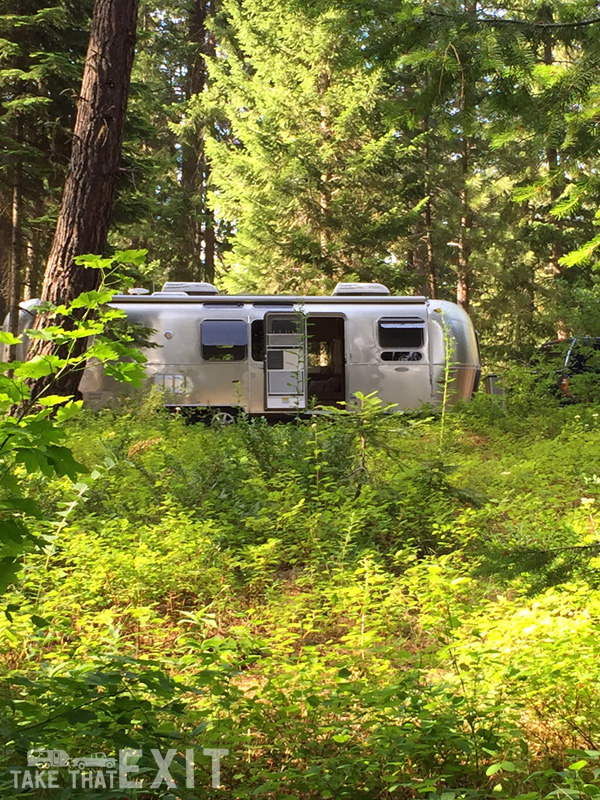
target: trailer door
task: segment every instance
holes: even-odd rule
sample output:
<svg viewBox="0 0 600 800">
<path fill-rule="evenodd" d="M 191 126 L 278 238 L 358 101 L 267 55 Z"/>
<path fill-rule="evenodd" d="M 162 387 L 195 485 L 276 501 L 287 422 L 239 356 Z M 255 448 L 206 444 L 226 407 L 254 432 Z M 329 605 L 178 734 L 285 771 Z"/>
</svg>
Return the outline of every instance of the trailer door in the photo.
<svg viewBox="0 0 600 800">
<path fill-rule="evenodd" d="M 306 408 L 306 319 L 300 312 L 283 313 L 279 312 L 270 312 L 265 315 L 265 410 L 301 410 Z"/>
<path fill-rule="evenodd" d="M 431 400 L 430 373 L 427 354 L 428 340 L 425 316 L 420 309 L 411 310 L 407 313 L 400 313 L 393 316 L 382 316 L 377 321 L 377 338 L 379 367 L 377 384 L 380 398 L 384 404 L 392 403 L 397 405 L 397 410 L 417 407 Z"/>
</svg>

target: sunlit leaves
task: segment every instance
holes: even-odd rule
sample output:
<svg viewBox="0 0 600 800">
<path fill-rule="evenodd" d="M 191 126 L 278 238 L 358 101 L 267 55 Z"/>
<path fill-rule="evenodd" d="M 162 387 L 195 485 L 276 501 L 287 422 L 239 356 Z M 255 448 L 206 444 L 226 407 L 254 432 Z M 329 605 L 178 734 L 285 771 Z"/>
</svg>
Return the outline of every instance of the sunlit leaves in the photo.
<svg viewBox="0 0 600 800">
<path fill-rule="evenodd" d="M 15 337 L 11 332 L 0 331 L 0 343 L 8 345 L 18 345 L 21 340 L 19 337 Z"/>
<path fill-rule="evenodd" d="M 600 234 L 598 234 L 583 246 L 576 249 L 561 258 L 561 263 L 566 267 L 571 267 L 590 264 L 595 256 L 597 250 L 600 246 Z"/>
<path fill-rule="evenodd" d="M 19 503 L 27 476 L 63 477 L 74 481 L 86 468 L 74 458 L 71 450 L 63 442 L 65 436 L 64 425 L 80 413 L 83 404 L 71 397 L 52 393 L 52 379 L 66 370 L 82 370 L 88 357 L 106 365 L 107 372 L 118 380 L 139 384 L 142 380 L 144 359 L 140 353 L 127 347 L 133 338 L 125 329 L 121 333 L 115 323 L 123 318 L 123 312 L 106 307 L 114 292 L 103 286 L 97 291 L 88 292 L 78 297 L 69 305 L 56 308 L 47 305 L 43 312 L 49 315 L 48 325 L 24 331 L 29 339 L 41 339 L 52 345 L 51 352 L 22 361 L 0 363 L 0 484 L 9 495 L 4 499 L 0 494 L 0 592 L 14 578 L 18 569 L 20 554 L 35 544 L 27 534 L 27 518 L 37 511 Z M 108 269 L 113 279 L 119 266 L 116 257 L 106 259 L 81 257 L 81 262 Z M 4 348 L 21 343 L 21 338 L 2 331 L 0 341 Z M 80 339 L 89 339 L 88 351 L 82 355 L 73 355 L 73 344 Z M 48 385 L 38 394 L 32 393 L 32 387 L 39 378 L 50 378 Z M 130 250 L 122 255 L 128 260 L 140 263 L 145 254 Z"/>
</svg>

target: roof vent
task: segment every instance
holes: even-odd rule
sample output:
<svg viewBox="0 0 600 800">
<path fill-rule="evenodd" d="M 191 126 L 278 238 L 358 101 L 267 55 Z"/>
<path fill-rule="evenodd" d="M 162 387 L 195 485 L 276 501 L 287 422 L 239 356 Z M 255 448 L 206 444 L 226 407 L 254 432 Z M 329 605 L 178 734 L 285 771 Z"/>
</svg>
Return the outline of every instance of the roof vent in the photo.
<svg viewBox="0 0 600 800">
<path fill-rule="evenodd" d="M 367 295 L 371 296 L 380 295 L 389 295 L 390 291 L 387 287 L 379 283 L 370 283 L 348 282 L 346 283 L 338 283 L 331 294 L 334 296 L 344 296 Z"/>
<path fill-rule="evenodd" d="M 162 288 L 161 293 L 175 294 L 179 294 L 183 293 L 187 295 L 215 295 L 219 294 L 218 289 L 212 284 L 205 282 L 166 282 Z"/>
</svg>

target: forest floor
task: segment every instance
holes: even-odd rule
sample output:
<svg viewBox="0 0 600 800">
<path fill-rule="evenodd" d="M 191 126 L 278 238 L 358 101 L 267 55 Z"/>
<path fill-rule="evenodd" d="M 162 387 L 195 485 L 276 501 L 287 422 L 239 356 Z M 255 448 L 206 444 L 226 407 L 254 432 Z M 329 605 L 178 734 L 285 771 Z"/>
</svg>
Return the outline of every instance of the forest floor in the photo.
<svg viewBox="0 0 600 800">
<path fill-rule="evenodd" d="M 8 615 L 0 620 L 3 706 L 0 728 L 2 798 L 310 798 L 527 798 L 600 796 L 600 465 L 600 406 L 515 404 L 506 411 L 487 396 L 444 416 L 424 413 L 382 417 L 368 401 L 361 412 L 270 426 L 257 418 L 221 428 L 189 423 L 159 411 L 155 397 L 138 407 L 85 415 L 69 424 L 69 446 L 91 472 L 74 485 L 68 479 L 30 478 L 28 491 L 41 500 L 44 514 L 35 524 L 46 545 L 26 557 L 20 583 L 8 595 Z M 22 784 L 28 749 L 49 748 L 88 755 L 135 748 L 144 789 L 104 787 L 93 771 L 87 784 L 59 776 L 59 789 Z M 171 787 L 162 779 L 152 788 L 157 769 L 152 749 L 170 754 Z M 223 748 L 219 789 L 211 786 L 209 748 Z M 189 751 L 196 759 L 195 788 L 189 786 Z"/>
</svg>

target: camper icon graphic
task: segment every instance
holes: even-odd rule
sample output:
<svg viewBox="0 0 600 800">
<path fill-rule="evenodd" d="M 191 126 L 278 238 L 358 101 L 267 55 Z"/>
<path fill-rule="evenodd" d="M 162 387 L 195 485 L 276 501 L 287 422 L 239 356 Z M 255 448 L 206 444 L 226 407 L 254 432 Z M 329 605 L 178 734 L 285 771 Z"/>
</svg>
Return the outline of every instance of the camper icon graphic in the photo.
<svg viewBox="0 0 600 800">
<path fill-rule="evenodd" d="M 27 767 L 48 767 L 61 768 L 71 766 L 78 770 L 91 769 L 104 769 L 111 770 L 115 768 L 117 761 L 115 757 L 107 757 L 104 753 L 100 752 L 87 756 L 79 756 L 72 758 L 63 750 L 54 749 L 33 749 L 27 752 Z"/>
<path fill-rule="evenodd" d="M 64 750 L 56 749 L 33 749 L 28 751 L 27 756 L 27 767 L 42 767 L 44 766 L 60 768 L 70 766 L 70 760 L 69 756 Z"/>
</svg>

